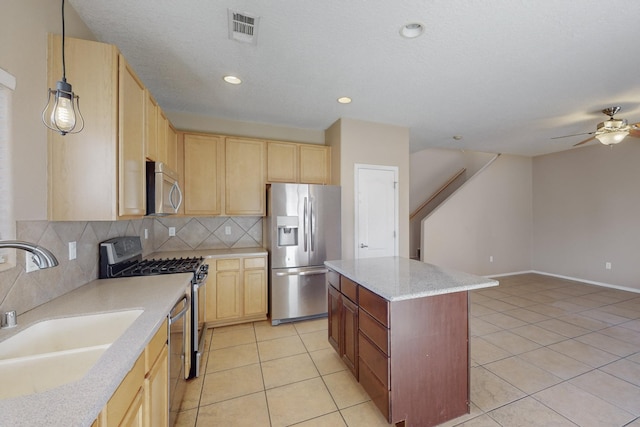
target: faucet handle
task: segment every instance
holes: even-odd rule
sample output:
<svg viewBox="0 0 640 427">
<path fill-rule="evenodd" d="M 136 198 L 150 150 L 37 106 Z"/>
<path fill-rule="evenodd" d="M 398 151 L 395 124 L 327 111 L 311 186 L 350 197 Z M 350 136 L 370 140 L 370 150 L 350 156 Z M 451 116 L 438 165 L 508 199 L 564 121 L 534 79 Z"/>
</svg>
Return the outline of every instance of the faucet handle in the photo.
<svg viewBox="0 0 640 427">
<path fill-rule="evenodd" d="M 4 313 L 4 314 L 2 318 L 2 328 L 11 328 L 17 326 L 17 318 L 16 311 L 14 310 Z"/>
</svg>

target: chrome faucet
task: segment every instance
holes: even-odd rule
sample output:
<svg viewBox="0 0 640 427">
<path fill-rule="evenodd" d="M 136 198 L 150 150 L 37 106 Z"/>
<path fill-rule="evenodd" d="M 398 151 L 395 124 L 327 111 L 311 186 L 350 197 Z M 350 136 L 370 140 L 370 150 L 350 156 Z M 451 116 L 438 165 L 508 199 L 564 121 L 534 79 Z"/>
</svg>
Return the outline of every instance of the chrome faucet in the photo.
<svg viewBox="0 0 640 427">
<path fill-rule="evenodd" d="M 48 268 L 57 266 L 59 263 L 55 256 L 47 249 L 28 242 L 20 241 L 8 240 L 6 241 L 0 241 L 0 248 L 12 248 L 25 250 L 33 254 L 33 262 L 41 269 Z"/>
</svg>

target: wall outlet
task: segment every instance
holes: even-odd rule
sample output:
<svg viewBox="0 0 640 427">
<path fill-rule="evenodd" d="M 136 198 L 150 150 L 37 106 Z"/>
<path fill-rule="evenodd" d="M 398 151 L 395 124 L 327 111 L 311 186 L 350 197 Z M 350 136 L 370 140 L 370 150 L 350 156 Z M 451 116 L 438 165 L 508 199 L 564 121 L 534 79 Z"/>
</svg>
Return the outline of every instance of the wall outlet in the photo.
<svg viewBox="0 0 640 427">
<path fill-rule="evenodd" d="M 490 256 L 489 257 L 489 262 L 492 263 L 493 263 L 494 260 L 492 255 Z"/>
<path fill-rule="evenodd" d="M 25 269 L 27 273 L 39 270 L 39 268 L 35 263 L 33 260 L 33 255 L 29 252 L 25 252 Z"/>
<path fill-rule="evenodd" d="M 176 235 L 176 232 L 175 227 L 170 227 L 168 228 L 169 232 L 169 236 L 171 237 Z"/>
<path fill-rule="evenodd" d="M 76 248 L 76 242 L 74 241 L 68 243 L 69 258 L 67 259 L 72 260 L 76 259 L 77 255 Z"/>
<path fill-rule="evenodd" d="M 148 238 L 148 229 L 145 228 L 144 231 L 144 239 L 147 240 Z"/>
<path fill-rule="evenodd" d="M 610 270 L 612 269 L 612 265 L 611 262 L 605 262 L 605 268 L 606 270 Z"/>
<path fill-rule="evenodd" d="M 229 226 L 225 226 L 225 235 L 231 235 L 231 227 Z"/>
</svg>

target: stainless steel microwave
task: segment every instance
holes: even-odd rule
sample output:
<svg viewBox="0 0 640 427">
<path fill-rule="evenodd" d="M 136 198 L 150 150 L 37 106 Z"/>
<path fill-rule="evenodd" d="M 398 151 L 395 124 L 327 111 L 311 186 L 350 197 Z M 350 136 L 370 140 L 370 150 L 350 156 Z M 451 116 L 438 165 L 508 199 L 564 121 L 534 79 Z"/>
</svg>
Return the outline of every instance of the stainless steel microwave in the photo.
<svg viewBox="0 0 640 427">
<path fill-rule="evenodd" d="M 147 192 L 147 215 L 163 216 L 166 215 L 176 214 L 182 203 L 183 197 L 178 178 L 178 174 L 169 168 L 163 162 L 146 162 Z"/>
</svg>

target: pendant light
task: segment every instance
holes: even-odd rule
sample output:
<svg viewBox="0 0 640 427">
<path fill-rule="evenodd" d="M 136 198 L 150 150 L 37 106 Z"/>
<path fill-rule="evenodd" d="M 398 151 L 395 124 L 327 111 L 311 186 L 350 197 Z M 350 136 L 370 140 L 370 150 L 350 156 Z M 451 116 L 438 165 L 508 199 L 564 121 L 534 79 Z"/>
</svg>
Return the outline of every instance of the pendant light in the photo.
<svg viewBox="0 0 640 427">
<path fill-rule="evenodd" d="M 48 88 L 48 102 L 42 114 L 42 120 L 46 127 L 63 135 L 70 133 L 79 133 L 84 127 L 84 120 L 79 108 L 79 96 L 74 94 L 71 84 L 67 83 L 66 78 L 65 51 L 65 32 L 64 9 L 64 0 L 62 0 L 62 68 L 63 72 L 62 79 L 56 83 L 56 90 Z"/>
</svg>

